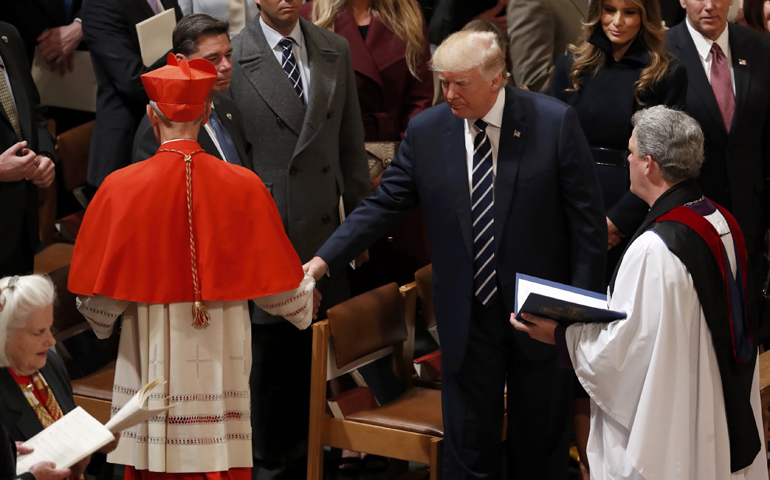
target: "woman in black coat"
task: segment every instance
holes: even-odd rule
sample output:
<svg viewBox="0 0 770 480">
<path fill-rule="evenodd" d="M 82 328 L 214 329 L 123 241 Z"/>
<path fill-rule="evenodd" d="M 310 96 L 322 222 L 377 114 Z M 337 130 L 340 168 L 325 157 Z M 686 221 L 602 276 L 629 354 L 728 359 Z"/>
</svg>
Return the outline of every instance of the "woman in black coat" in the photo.
<svg viewBox="0 0 770 480">
<path fill-rule="evenodd" d="M 665 37 L 658 0 L 596 0 L 591 3 L 581 39 L 557 60 L 550 94 L 571 105 L 575 110 L 590 146 L 601 184 L 608 226 L 608 249 L 606 283 L 610 280 L 627 242 L 641 224 L 649 208 L 646 203 L 630 191 L 627 145 L 632 132 L 631 118 L 637 110 L 661 104 L 680 109 L 684 106 L 687 87 L 687 73 L 666 50 Z M 574 409 L 574 427 L 583 478 L 588 480 L 589 472 L 585 450 L 588 437 L 590 409 L 588 396 L 576 381 Z"/>
<path fill-rule="evenodd" d="M 660 104 L 681 109 L 684 105 L 687 86 L 686 70 L 666 52 L 664 31 L 661 25 L 660 9 L 657 0 L 605 0 L 591 3 L 582 38 L 577 45 L 570 46 L 570 51 L 557 60 L 550 94 L 571 105 L 575 109 L 593 154 L 603 192 L 609 233 L 608 242 L 607 281 L 611 277 L 625 244 L 621 239 L 633 235 L 648 211 L 647 204 L 629 191 L 630 184 L 627 165 L 627 145 L 632 131 L 631 118 L 636 111 Z"/>
<path fill-rule="evenodd" d="M 56 344 L 51 332 L 53 305 L 55 298 L 54 287 L 49 278 L 38 275 L 7 277 L 0 279 L 0 421 L 14 441 L 27 441 L 76 407 L 70 382 L 63 362 L 50 348 Z M 117 441 L 109 444 L 91 457 L 71 466 L 72 479 L 78 477 L 88 465 L 88 473 L 98 474 L 106 462 L 106 453 L 115 449 L 117 445 Z"/>
</svg>

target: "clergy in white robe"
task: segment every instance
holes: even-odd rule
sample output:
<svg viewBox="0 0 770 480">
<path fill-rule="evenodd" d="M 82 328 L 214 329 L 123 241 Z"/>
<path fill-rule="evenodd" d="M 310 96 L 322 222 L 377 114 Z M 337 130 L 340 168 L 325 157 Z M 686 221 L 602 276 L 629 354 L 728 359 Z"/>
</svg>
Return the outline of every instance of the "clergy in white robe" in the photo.
<svg viewBox="0 0 770 480">
<path fill-rule="evenodd" d="M 591 424 L 587 452 L 592 480 L 677 480 L 768 479 L 760 406 L 758 358 L 745 308 L 745 248 L 740 230 L 731 215 L 705 198 L 695 180 L 703 159 L 703 138 L 698 124 L 684 113 L 656 106 L 634 115 L 635 128 L 629 143 L 632 190 L 652 206 L 649 214 L 624 253 L 612 283 L 609 309 L 625 312 L 628 318 L 609 323 L 575 323 L 566 327 L 548 319 L 522 313 L 521 320 L 512 315 L 512 325 L 537 339 L 558 345 L 563 366 L 571 366 L 591 399 Z M 708 268 L 721 262 L 724 268 Z"/>
<path fill-rule="evenodd" d="M 314 281 L 303 273 L 299 258 L 287 238 L 276 207 L 269 192 L 254 173 L 242 167 L 225 163 L 203 152 L 196 140 L 200 126 L 206 121 L 211 107 L 204 102 L 216 79 L 216 72 L 209 60 L 178 61 L 170 54 L 167 66 L 141 76 L 149 97 L 148 115 L 161 145 L 156 155 L 146 161 L 121 169 L 107 177 L 89 206 L 75 246 L 67 288 L 78 295 L 78 307 L 101 339 L 112 334 L 118 317 L 123 314 L 113 393 L 113 415 L 144 385 L 158 377 L 166 380 L 149 395 L 149 407 L 175 405 L 166 413 L 123 432 L 119 448 L 108 457 L 109 462 L 127 465 L 125 480 L 195 479 L 222 480 L 250 480 L 252 462 L 249 378 L 251 368 L 249 299 L 273 315 L 282 316 L 299 328 L 307 328 L 320 299 L 314 299 Z"/>
</svg>

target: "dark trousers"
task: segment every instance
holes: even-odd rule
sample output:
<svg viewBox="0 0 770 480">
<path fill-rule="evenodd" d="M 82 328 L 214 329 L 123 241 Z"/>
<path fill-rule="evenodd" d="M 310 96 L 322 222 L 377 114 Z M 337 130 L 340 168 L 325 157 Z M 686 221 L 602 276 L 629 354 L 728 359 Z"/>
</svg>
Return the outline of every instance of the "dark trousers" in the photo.
<svg viewBox="0 0 770 480">
<path fill-rule="evenodd" d="M 504 385 L 508 381 L 508 432 L 507 436 L 508 478 L 520 480 L 538 479 L 563 480 L 568 479 L 569 415 L 571 406 L 573 373 L 559 368 L 556 357 L 536 363 L 521 353 L 502 300 L 498 299 L 486 308 L 474 300 L 467 348 L 463 362 L 458 372 L 454 373 L 442 368 L 442 402 L 445 432 L 443 456 L 443 475 L 446 480 L 465 479 L 496 479 L 501 477 L 501 462 L 504 445 L 502 441 L 504 405 Z"/>
<path fill-rule="evenodd" d="M 307 441 L 309 426 L 309 412 L 312 342 L 311 328 L 299 330 L 289 322 L 284 320 L 279 323 L 264 325 L 252 324 L 252 369 L 250 378 L 251 398 L 252 442 L 254 461 L 252 480 L 284 480 L 305 479 L 307 475 Z M 319 319 L 326 319 L 326 310 L 349 297 L 348 279 L 344 274 L 332 279 L 325 277 L 319 280 L 317 287 L 324 294 L 318 314 Z"/>
<path fill-rule="evenodd" d="M 5 262 L 0 263 L 0 279 L 6 276 L 19 275 L 28 275 L 33 273 L 34 263 L 34 247 L 29 243 L 27 231 L 27 224 L 25 220 L 22 230 L 21 238 L 16 242 L 16 246 L 13 252 Z M 13 241 L 6 238 L 0 238 L 0 241 Z"/>
<path fill-rule="evenodd" d="M 252 479 L 257 480 L 300 479 L 306 477 L 307 441 L 309 422 L 310 373 L 312 340 L 311 329 L 299 330 L 288 322 L 267 325 L 252 325 L 252 349 L 253 361 L 250 381 L 251 391 L 252 438 L 254 460 Z"/>
</svg>

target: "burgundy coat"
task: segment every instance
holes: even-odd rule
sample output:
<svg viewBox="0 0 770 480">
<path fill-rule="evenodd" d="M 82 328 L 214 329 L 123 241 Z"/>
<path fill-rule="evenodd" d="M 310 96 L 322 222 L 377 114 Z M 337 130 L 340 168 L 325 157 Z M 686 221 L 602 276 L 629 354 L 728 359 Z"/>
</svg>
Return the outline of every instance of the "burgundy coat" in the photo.
<svg viewBox="0 0 770 480">
<path fill-rule="evenodd" d="M 361 35 L 350 8 L 346 7 L 338 12 L 334 26 L 334 31 L 348 40 L 350 47 L 356 78 L 359 99 L 365 131 L 365 141 L 383 141 L 400 140 L 410 119 L 433 104 L 433 76 L 427 65 L 430 59 L 430 51 L 427 39 L 427 27 L 423 19 L 423 31 L 425 39 L 423 58 L 418 69 L 420 76 L 419 82 L 409 71 L 405 56 L 405 44 L 375 16 L 372 16 L 366 40 Z M 311 19 L 313 1 L 302 5 L 301 13 L 304 18 Z"/>
</svg>

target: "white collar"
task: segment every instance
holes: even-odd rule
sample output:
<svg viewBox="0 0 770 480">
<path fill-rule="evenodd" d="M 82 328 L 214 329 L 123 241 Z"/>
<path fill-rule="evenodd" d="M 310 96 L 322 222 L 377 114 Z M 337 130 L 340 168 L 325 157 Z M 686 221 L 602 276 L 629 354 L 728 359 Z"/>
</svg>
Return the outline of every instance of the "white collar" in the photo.
<svg viewBox="0 0 770 480">
<path fill-rule="evenodd" d="M 266 24 L 260 14 L 259 21 L 268 44 L 271 49 L 275 50 L 278 43 L 285 37 Z M 301 29 L 299 19 L 288 36 L 292 38 L 298 47 L 304 50 L 304 37 Z"/>
<path fill-rule="evenodd" d="M 688 17 L 685 21 L 696 48 L 701 58 L 705 61 L 705 60 L 711 52 L 712 45 L 715 41 L 708 39 L 695 29 L 691 24 Z M 729 43 L 729 26 L 726 26 L 724 30 L 717 39 L 716 41 L 726 58 L 730 56 Z"/>
<path fill-rule="evenodd" d="M 497 99 L 490 111 L 481 119 L 489 125 L 494 127 L 501 128 L 502 124 L 503 114 L 505 103 L 505 89 L 504 87 L 499 90 Z"/>
</svg>

